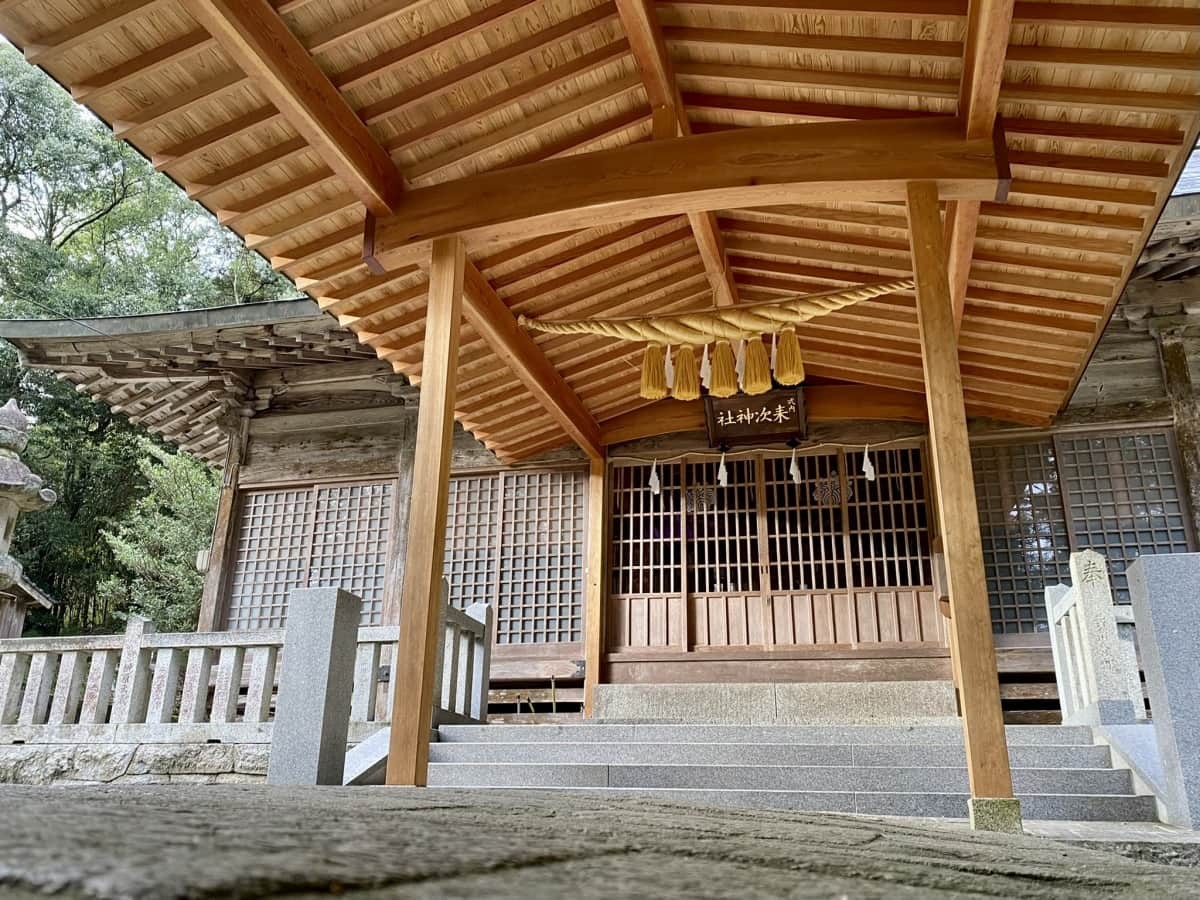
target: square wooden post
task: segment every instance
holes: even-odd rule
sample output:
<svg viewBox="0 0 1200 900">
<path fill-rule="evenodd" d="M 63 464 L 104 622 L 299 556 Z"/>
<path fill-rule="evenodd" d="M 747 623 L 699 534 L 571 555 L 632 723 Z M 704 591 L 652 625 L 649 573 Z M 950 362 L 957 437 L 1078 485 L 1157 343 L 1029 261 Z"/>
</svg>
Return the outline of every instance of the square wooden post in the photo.
<svg viewBox="0 0 1200 900">
<path fill-rule="evenodd" d="M 917 309 L 929 422 L 929 440 L 950 603 L 951 652 L 959 691 L 971 795 L 970 812 L 973 827 L 988 830 L 1021 830 L 1019 802 L 1014 799 L 1001 703 L 958 354 L 957 331 L 947 272 L 947 258 L 936 183 L 918 182 L 907 187 L 907 210 L 917 298 Z"/>
<path fill-rule="evenodd" d="M 412 472 L 413 489 L 409 513 L 398 644 L 393 669 L 393 702 L 386 784 L 424 787 L 426 783 L 439 641 L 443 567 L 459 336 L 466 255 L 461 240 L 456 236 L 434 240 L 432 247 L 416 439 Z"/>
<path fill-rule="evenodd" d="M 584 655 L 585 659 L 584 692 L 584 714 L 589 718 L 594 715 L 596 686 L 601 682 L 605 641 L 606 570 L 605 561 L 608 535 L 607 528 L 607 514 L 606 459 L 594 458 L 590 462 L 588 504 L 587 552 L 585 595 Z"/>
<path fill-rule="evenodd" d="M 235 552 L 235 547 L 240 524 L 237 520 L 240 470 L 247 449 L 250 417 L 241 416 L 226 428 L 227 445 L 213 534 L 203 588 L 196 632 L 211 632 L 219 629 L 224 619 L 228 600 L 227 593 Z"/>
</svg>

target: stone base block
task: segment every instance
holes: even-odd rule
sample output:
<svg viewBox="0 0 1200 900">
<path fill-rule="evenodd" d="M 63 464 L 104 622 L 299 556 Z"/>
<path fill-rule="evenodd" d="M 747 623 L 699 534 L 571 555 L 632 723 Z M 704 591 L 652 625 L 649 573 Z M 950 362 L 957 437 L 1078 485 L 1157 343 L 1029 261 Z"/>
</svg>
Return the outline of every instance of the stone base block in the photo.
<svg viewBox="0 0 1200 900">
<path fill-rule="evenodd" d="M 608 684 L 596 686 L 596 718 L 606 720 L 698 724 L 779 725 L 938 725 L 958 723 L 953 686 L 949 681 L 868 682 L 709 684 Z"/>
<path fill-rule="evenodd" d="M 1013 798 L 970 798 L 968 801 L 970 826 L 974 830 L 979 831 L 1023 834 L 1023 826 L 1020 800 Z"/>
</svg>

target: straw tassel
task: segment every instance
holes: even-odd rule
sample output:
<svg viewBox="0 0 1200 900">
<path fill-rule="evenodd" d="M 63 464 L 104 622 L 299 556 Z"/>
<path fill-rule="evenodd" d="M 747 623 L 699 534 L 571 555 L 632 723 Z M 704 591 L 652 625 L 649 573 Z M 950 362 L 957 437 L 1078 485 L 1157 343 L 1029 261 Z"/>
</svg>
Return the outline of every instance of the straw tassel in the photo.
<svg viewBox="0 0 1200 900">
<path fill-rule="evenodd" d="M 676 400 L 687 401 L 696 400 L 700 396 L 698 368 L 693 349 L 690 345 L 680 345 L 675 352 L 674 361 L 674 380 L 672 388 L 672 395 Z"/>
<path fill-rule="evenodd" d="M 747 344 L 743 385 L 745 392 L 750 395 L 756 395 L 764 393 L 770 390 L 772 386 L 769 355 L 767 349 L 760 338 L 751 339 Z"/>
<path fill-rule="evenodd" d="M 795 329 L 789 327 L 782 330 L 777 350 L 776 363 L 774 369 L 776 379 L 783 385 L 792 386 L 799 384 L 804 381 L 805 375 L 800 348 Z"/>
<path fill-rule="evenodd" d="M 729 341 L 721 340 L 716 343 L 711 362 L 710 394 L 719 398 L 731 397 L 737 393 L 737 378 L 733 351 Z"/>
<path fill-rule="evenodd" d="M 663 347 L 656 344 L 648 344 L 644 353 L 641 377 L 640 396 L 645 399 L 652 400 L 664 399 L 668 394 L 666 382 Z"/>
</svg>

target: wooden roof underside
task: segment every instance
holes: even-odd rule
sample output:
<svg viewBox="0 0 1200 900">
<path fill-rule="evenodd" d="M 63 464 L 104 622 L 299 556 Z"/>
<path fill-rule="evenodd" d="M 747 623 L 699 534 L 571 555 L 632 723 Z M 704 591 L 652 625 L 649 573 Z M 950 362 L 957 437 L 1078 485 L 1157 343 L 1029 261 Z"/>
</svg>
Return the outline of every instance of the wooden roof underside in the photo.
<svg viewBox="0 0 1200 900">
<path fill-rule="evenodd" d="M 399 372 L 420 380 L 426 274 L 418 267 L 372 275 L 361 259 L 366 205 L 386 203 L 352 176 L 379 167 L 380 147 L 411 189 L 512 165 L 650 140 L 655 136 L 653 107 L 679 99 L 667 128 L 671 136 L 758 125 L 959 114 L 990 123 L 993 107 L 1004 117 L 1014 182 L 1006 203 L 981 203 L 973 242 L 974 209 L 953 209 L 949 224 L 965 285 L 960 356 L 969 414 L 1042 424 L 1065 405 L 1197 133 L 1200 13 L 1196 0 L 1152 5 L 1065 4 L 952 0 L 679 0 L 649 4 L 587 0 L 269 0 L 233 4 L 279 17 L 331 94 L 357 116 L 334 118 L 344 136 L 363 126 L 373 146 L 341 158 L 264 79 L 202 25 L 229 3 L 214 0 L 0 0 L 0 31 L 268 259 Z M 904 210 L 893 204 L 820 202 L 805 206 L 730 210 L 588 229 L 525 241 L 473 259 L 484 283 L 511 313 L 568 317 L 702 308 L 716 302 L 746 302 L 907 275 L 910 268 Z M 895 294 L 802 326 L 807 369 L 816 376 L 918 392 L 923 389 L 913 296 Z M 504 460 L 525 458 L 569 441 L 562 412 L 529 390 L 512 361 L 467 320 L 459 364 L 458 418 Z M 522 353 L 547 357 L 595 425 L 638 407 L 638 347 L 590 337 L 539 336 Z"/>
<path fill-rule="evenodd" d="M 330 318 L 320 313 L 308 299 L 151 315 L 89 319 L 80 323 L 38 320 L 0 320 L 0 335 L 15 345 L 27 366 L 52 370 L 77 389 L 196 456 L 214 464 L 223 464 L 232 422 L 268 404 L 271 386 L 301 379 L 300 372 L 353 369 L 364 376 L 381 369 L 381 379 L 402 381 Z"/>
</svg>

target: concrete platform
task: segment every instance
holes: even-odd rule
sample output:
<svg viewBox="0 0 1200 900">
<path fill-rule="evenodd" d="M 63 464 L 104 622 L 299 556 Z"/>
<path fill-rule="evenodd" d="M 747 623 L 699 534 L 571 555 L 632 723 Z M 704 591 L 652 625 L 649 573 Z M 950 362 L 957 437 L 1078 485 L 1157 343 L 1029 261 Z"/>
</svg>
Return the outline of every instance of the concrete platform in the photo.
<svg viewBox="0 0 1200 900">
<path fill-rule="evenodd" d="M 0 787 L 0 895 L 123 898 L 314 896 L 336 893 L 359 898 L 444 897 L 594 898 L 635 897 L 827 897 L 884 898 L 996 896 L 1031 898 L 1200 897 L 1200 879 L 1194 869 L 1150 863 L 1036 837 L 971 834 L 962 823 L 863 818 L 769 810 L 744 811 L 570 792 L 433 790 L 174 785 L 135 787 Z M 1128 838 L 1131 833 L 1111 824 L 1088 838 Z"/>
</svg>

